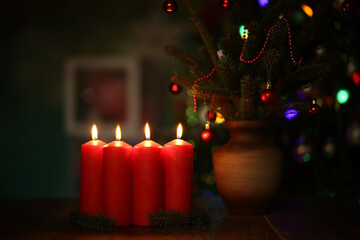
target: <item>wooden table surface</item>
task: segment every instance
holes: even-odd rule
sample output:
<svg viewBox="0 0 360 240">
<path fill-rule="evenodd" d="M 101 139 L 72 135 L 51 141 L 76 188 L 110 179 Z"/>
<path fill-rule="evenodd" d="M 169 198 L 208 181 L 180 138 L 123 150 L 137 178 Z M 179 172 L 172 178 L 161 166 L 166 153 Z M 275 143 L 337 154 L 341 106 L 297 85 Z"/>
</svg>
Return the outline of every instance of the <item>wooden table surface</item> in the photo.
<svg viewBox="0 0 360 240">
<path fill-rule="evenodd" d="M 20 200 L 13 201 L 5 200 L 0 200 L 0 239 L 18 239 L 55 240 L 64 239 L 68 240 L 77 239 L 91 240 L 130 239 L 220 239 L 228 240 L 235 239 L 257 239 L 261 240 L 268 239 L 299 239 L 303 240 L 312 239 L 360 239 L 360 206 L 356 199 L 338 200 L 312 200 L 301 198 L 288 197 L 277 200 L 272 209 L 266 215 L 246 216 L 238 216 L 229 214 L 220 197 L 216 196 L 195 198 L 195 206 L 208 212 L 216 222 L 210 225 L 194 226 L 190 227 L 157 229 L 146 227 L 137 227 L 133 226 L 116 228 L 111 232 L 101 232 L 71 224 L 68 217 L 70 210 L 78 210 L 79 199 L 54 199 Z"/>
</svg>

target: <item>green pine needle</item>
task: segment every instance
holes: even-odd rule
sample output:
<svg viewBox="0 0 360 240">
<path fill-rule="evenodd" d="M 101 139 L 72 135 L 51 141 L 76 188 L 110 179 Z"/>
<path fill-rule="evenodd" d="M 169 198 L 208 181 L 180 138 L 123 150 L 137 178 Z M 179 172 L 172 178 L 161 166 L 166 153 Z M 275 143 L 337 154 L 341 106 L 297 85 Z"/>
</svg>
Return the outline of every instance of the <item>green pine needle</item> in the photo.
<svg viewBox="0 0 360 240">
<path fill-rule="evenodd" d="M 210 216 L 205 212 L 201 211 L 181 213 L 180 210 L 177 210 L 171 209 L 167 211 L 163 210 L 156 211 L 152 214 L 148 214 L 147 218 L 149 221 L 150 225 L 156 228 L 175 227 L 183 227 L 192 225 L 196 225 L 209 224 L 210 222 Z"/>
<path fill-rule="evenodd" d="M 104 213 L 100 212 L 101 213 L 96 213 L 92 215 L 88 215 L 87 213 L 81 213 L 78 211 L 71 211 L 69 217 L 71 222 L 74 224 L 80 225 L 84 227 L 95 229 L 101 231 L 111 231 L 113 227 L 117 226 L 117 222 L 115 218 L 108 216 Z"/>
</svg>

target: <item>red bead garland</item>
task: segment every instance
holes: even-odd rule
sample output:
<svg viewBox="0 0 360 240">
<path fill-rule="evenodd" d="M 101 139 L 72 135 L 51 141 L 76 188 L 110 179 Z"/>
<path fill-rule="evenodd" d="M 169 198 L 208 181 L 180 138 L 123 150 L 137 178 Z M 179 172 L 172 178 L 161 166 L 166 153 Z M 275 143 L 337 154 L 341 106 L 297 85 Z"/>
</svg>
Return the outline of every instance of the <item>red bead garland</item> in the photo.
<svg viewBox="0 0 360 240">
<path fill-rule="evenodd" d="M 271 33 L 274 28 L 279 26 L 276 24 L 270 28 L 266 37 L 265 42 L 260 52 L 256 57 L 251 60 L 247 60 L 243 59 L 243 56 L 245 49 L 247 41 L 246 37 L 244 40 L 244 43 L 240 57 L 240 61 L 244 62 L 245 63 L 252 63 L 256 61 L 262 55 L 267 44 Z M 291 58 L 294 65 L 300 67 L 301 61 L 302 60 L 300 57 L 298 62 L 296 61 L 295 60 L 293 53 L 293 48 L 294 48 L 292 44 L 291 33 L 289 24 L 287 19 L 283 17 L 284 18 L 280 18 L 285 21 L 287 27 L 288 33 L 288 41 L 290 53 Z"/>
<path fill-rule="evenodd" d="M 214 74 L 216 68 L 214 67 L 210 73 L 195 80 L 192 86 L 193 90 L 194 88 L 194 87 L 198 82 L 203 80 L 208 79 Z M 193 96 L 194 106 L 194 112 L 197 112 L 196 94 L 194 92 Z"/>
</svg>

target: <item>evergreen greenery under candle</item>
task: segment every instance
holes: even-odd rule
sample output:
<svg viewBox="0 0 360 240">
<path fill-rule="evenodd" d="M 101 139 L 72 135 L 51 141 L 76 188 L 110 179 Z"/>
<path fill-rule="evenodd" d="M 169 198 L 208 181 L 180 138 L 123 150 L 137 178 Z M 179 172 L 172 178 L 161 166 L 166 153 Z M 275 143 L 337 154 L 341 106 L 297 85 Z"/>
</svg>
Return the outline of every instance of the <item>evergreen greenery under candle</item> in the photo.
<svg viewBox="0 0 360 240">
<path fill-rule="evenodd" d="M 85 227 L 94 229 L 102 231 L 111 231 L 113 227 L 117 226 L 117 222 L 116 219 L 108 216 L 104 213 L 96 213 L 93 215 L 89 215 L 86 213 L 81 213 L 77 211 L 71 211 L 69 216 L 70 220 L 73 224 L 77 224 L 82 226 Z"/>
<path fill-rule="evenodd" d="M 182 227 L 186 226 L 195 225 L 209 224 L 211 221 L 210 217 L 206 212 L 200 211 L 196 211 L 184 213 L 182 213 L 178 210 L 171 209 L 166 211 L 164 210 L 155 211 L 155 212 L 148 215 L 147 217 L 151 226 L 159 228 L 164 227 Z"/>
</svg>

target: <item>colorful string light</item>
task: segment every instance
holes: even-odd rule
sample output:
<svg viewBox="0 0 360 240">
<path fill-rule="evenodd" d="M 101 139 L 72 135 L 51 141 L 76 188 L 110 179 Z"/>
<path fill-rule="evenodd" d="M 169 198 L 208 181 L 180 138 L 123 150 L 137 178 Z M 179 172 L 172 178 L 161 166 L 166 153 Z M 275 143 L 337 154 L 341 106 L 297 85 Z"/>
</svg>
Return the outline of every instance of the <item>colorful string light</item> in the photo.
<svg viewBox="0 0 360 240">
<path fill-rule="evenodd" d="M 313 11 L 311 7 L 305 4 L 302 4 L 302 9 L 305 13 L 307 16 L 312 17 L 313 15 Z"/>
<path fill-rule="evenodd" d="M 266 6 L 268 4 L 269 0 L 258 0 L 258 4 L 262 7 Z"/>
<path fill-rule="evenodd" d="M 247 39 L 248 37 L 248 33 L 249 35 L 248 29 L 246 29 L 244 25 L 241 25 L 239 28 L 239 33 L 242 39 Z"/>
<path fill-rule="evenodd" d="M 336 97 L 338 102 L 341 104 L 343 104 L 347 102 L 349 98 L 349 94 L 350 95 L 348 90 L 342 89 L 340 89 L 337 93 Z"/>
<path fill-rule="evenodd" d="M 256 61 L 262 55 L 267 44 L 271 33 L 274 28 L 278 27 L 277 23 L 276 25 L 275 23 L 269 30 L 263 46 L 261 50 L 257 56 L 251 60 L 247 60 L 243 59 L 243 55 L 245 51 L 247 40 L 245 37 L 244 42 L 244 43 L 240 57 L 240 61 L 244 62 L 245 63 L 252 63 Z M 282 16 L 281 20 L 285 21 L 287 27 L 288 33 L 288 42 L 289 46 L 290 54 L 292 61 L 295 66 L 300 67 L 301 61 L 303 59 L 299 58 L 299 61 L 295 61 L 294 54 L 293 56 L 293 52 L 294 46 L 293 48 L 292 41 L 290 27 L 287 19 L 283 17 Z"/>
<path fill-rule="evenodd" d="M 199 82 L 203 80 L 208 79 L 213 75 L 215 71 L 215 66 L 210 73 L 199 78 L 195 80 L 192 86 L 193 90 L 195 86 L 198 82 Z M 196 96 L 195 91 L 193 95 L 194 107 L 194 112 L 197 112 L 197 107 Z"/>
</svg>

